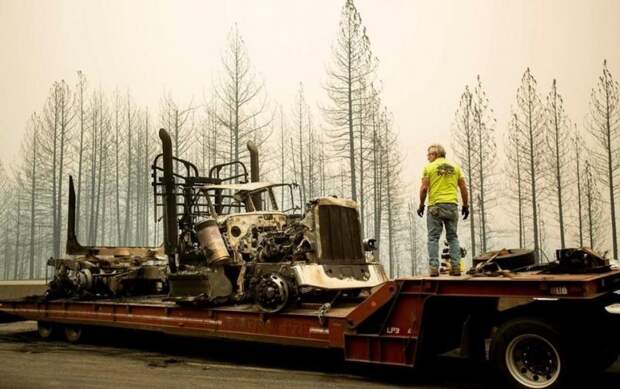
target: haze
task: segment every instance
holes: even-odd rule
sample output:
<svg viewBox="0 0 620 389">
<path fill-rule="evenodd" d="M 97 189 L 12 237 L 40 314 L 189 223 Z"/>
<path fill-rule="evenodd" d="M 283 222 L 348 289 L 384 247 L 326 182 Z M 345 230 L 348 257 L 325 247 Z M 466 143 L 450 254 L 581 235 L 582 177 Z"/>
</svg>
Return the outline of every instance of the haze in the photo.
<svg viewBox="0 0 620 389">
<path fill-rule="evenodd" d="M 85 72 L 91 86 L 100 86 L 109 93 L 115 88 L 130 90 L 137 103 L 157 110 L 163 91 L 170 91 L 176 100 L 200 104 L 221 67 L 220 56 L 228 32 L 236 22 L 247 44 L 251 61 L 264 80 L 269 97 L 286 108 L 291 106 L 299 81 L 304 83 L 308 101 L 316 106 L 327 97 L 322 87 L 343 1 L 99 1 L 18 1 L 0 0 L 0 152 L 2 161 L 9 165 L 18 156 L 20 140 L 30 113 L 41 110 L 53 81 L 63 79 L 74 85 L 77 69 Z M 515 93 L 524 70 L 529 66 L 538 80 L 541 95 L 546 95 L 553 78 L 557 78 L 569 117 L 580 127 L 588 108 L 589 95 L 606 57 L 612 74 L 620 79 L 620 52 L 618 48 L 620 1 L 380 1 L 358 0 L 356 4 L 362 15 L 374 52 L 380 60 L 378 76 L 383 82 L 383 101 L 392 110 L 406 160 L 406 180 L 414 183 L 425 160 L 424 148 L 433 141 L 450 145 L 449 132 L 463 85 L 473 83 L 477 74 L 481 75 L 498 121 L 498 142 L 502 143 Z"/>
</svg>

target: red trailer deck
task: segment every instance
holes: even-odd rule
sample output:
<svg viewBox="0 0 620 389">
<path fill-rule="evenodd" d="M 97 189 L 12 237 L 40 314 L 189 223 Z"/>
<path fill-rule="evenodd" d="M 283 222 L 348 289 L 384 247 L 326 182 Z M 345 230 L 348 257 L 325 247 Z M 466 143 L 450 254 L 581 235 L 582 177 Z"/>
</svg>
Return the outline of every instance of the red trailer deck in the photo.
<svg viewBox="0 0 620 389">
<path fill-rule="evenodd" d="M 581 363 L 599 369 L 616 360 L 620 347 L 617 310 L 620 299 L 620 269 L 600 274 L 568 275 L 545 275 L 529 273 L 517 273 L 507 277 L 410 277 L 387 282 L 378 287 L 361 302 L 334 302 L 333 306 L 307 303 L 277 314 L 262 313 L 251 305 L 224 306 L 211 308 L 180 306 L 159 296 L 94 301 L 25 299 L 0 301 L 0 311 L 6 315 L 39 322 L 42 336 L 49 336 L 51 331 L 64 327 L 68 340 L 77 341 L 83 329 L 99 326 L 128 328 L 199 337 L 217 337 L 315 347 L 342 349 L 345 360 L 389 365 L 413 366 L 425 357 L 460 347 L 463 353 L 480 358 L 485 356 L 485 339 L 493 339 L 489 357 L 514 376 L 509 363 L 502 363 L 498 348 L 506 352 L 514 339 L 529 333 L 536 335 L 531 339 L 545 338 L 541 345 L 557 357 L 557 361 L 536 374 L 530 373 L 512 379 L 513 384 L 529 387 L 547 373 L 548 388 L 564 379 L 566 368 L 559 367 L 577 363 L 579 354 Z M 579 352 L 568 351 L 567 338 L 570 342 Z M 514 367 L 535 370 L 516 361 Z M 594 358 L 603 349 L 607 350 L 604 357 Z"/>
</svg>

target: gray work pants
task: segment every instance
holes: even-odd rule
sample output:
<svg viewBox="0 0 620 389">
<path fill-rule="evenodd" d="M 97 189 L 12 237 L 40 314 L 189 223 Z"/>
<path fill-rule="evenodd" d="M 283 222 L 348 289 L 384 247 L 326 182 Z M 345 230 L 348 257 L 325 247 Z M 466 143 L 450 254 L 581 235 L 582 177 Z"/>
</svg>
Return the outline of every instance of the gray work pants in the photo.
<svg viewBox="0 0 620 389">
<path fill-rule="evenodd" d="M 459 268 L 461 253 L 457 233 L 458 217 L 459 217 L 457 204 L 449 203 L 440 203 L 429 207 L 427 215 L 428 251 L 430 268 L 439 268 L 439 242 L 444 226 L 446 231 L 446 237 L 449 246 L 451 265 Z"/>
</svg>

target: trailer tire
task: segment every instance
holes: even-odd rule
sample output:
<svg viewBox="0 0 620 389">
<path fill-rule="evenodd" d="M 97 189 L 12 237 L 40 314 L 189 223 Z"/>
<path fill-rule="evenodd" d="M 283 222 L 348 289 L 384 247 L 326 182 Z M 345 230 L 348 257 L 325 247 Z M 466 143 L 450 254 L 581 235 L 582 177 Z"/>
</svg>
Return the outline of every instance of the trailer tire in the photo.
<svg viewBox="0 0 620 389">
<path fill-rule="evenodd" d="M 47 322 L 38 321 L 37 324 L 37 331 L 41 339 L 47 340 L 53 338 L 55 334 L 56 336 L 57 330 L 56 326 L 51 323 Z"/>
<path fill-rule="evenodd" d="M 491 360 L 500 374 L 500 378 L 512 387 L 520 389 L 553 389 L 562 387 L 570 370 L 570 359 L 560 333 L 553 325 L 538 318 L 526 317 L 518 317 L 510 320 L 500 325 L 495 336 L 492 340 L 489 354 Z"/>
<path fill-rule="evenodd" d="M 82 333 L 83 333 L 82 327 L 76 326 L 65 326 L 64 329 L 65 338 L 68 342 L 73 343 L 78 343 L 82 337 Z"/>
</svg>

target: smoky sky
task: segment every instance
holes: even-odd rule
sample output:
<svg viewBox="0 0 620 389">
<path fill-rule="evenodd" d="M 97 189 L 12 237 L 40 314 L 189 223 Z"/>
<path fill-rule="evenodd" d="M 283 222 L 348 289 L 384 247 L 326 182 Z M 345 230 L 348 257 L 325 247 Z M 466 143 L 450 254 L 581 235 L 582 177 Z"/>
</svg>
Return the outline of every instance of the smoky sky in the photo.
<svg viewBox="0 0 620 389">
<path fill-rule="evenodd" d="M 0 0 L 0 159 L 8 165 L 18 158 L 21 139 L 31 112 L 41 111 L 53 81 L 64 79 L 73 86 L 78 69 L 86 74 L 91 88 L 101 88 L 110 95 L 113 90 L 130 91 L 136 103 L 156 114 L 163 93 L 167 92 L 184 104 L 202 104 L 221 71 L 221 54 L 229 31 L 236 22 L 246 44 L 252 64 L 261 78 L 272 103 L 282 104 L 285 112 L 290 112 L 299 83 L 303 81 L 307 99 L 320 117 L 319 107 L 327 100 L 323 86 L 343 1 L 335 0 L 292 1 L 288 0 L 222 1 L 57 1 Z M 425 147 L 432 142 L 445 144 L 450 158 L 450 133 L 459 97 L 465 85 L 474 83 L 477 73 L 481 76 L 497 120 L 498 144 L 502 143 L 520 79 L 526 67 L 531 67 L 543 99 L 555 77 L 569 117 L 578 127 L 583 127 L 591 90 L 606 58 L 613 76 L 620 79 L 620 49 L 618 45 L 620 6 L 619 1 L 466 1 L 356 0 L 379 64 L 377 78 L 381 81 L 383 101 L 392 112 L 405 162 L 405 181 L 417 182 L 425 157 Z"/>
</svg>

